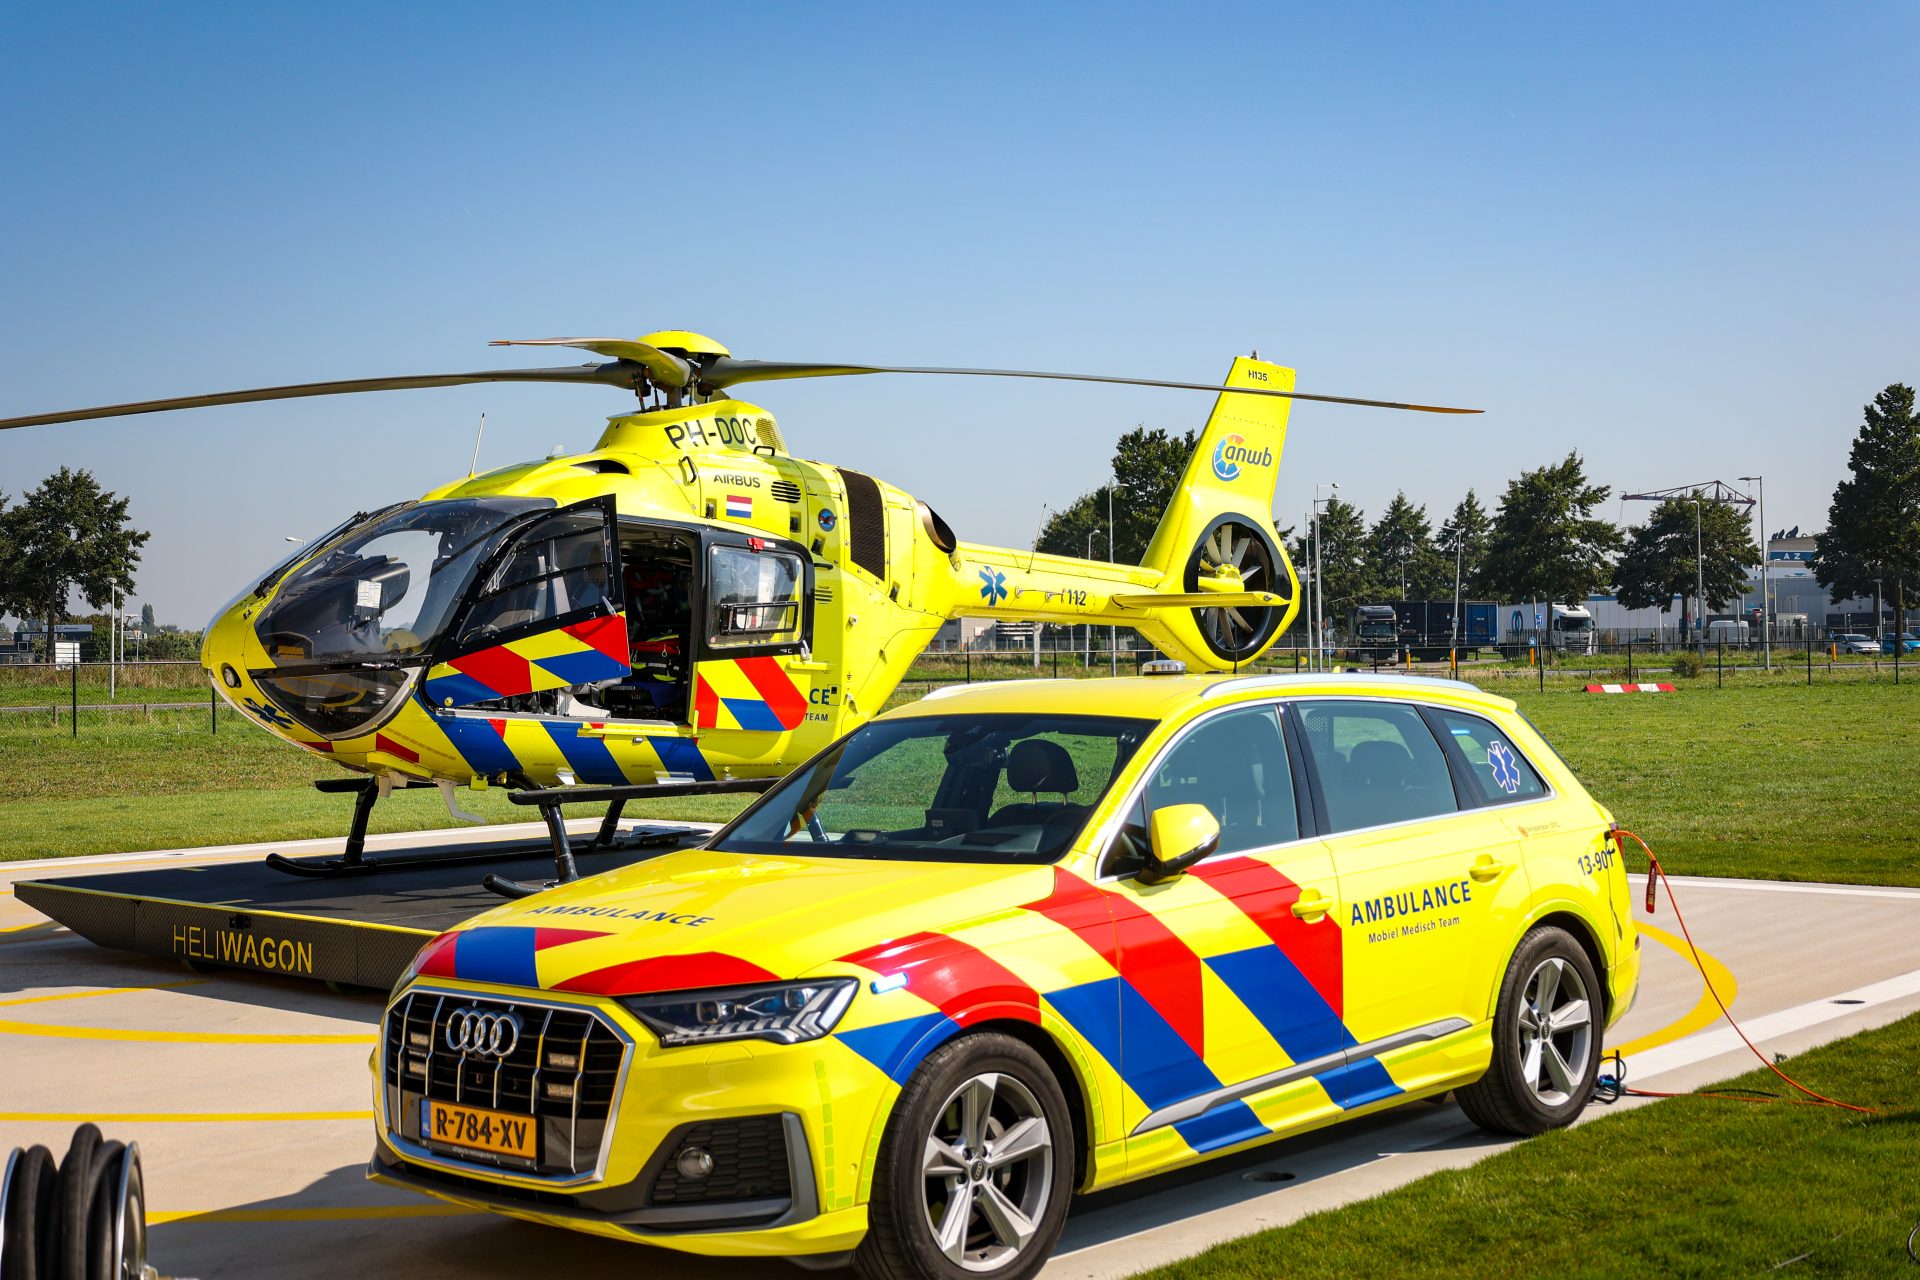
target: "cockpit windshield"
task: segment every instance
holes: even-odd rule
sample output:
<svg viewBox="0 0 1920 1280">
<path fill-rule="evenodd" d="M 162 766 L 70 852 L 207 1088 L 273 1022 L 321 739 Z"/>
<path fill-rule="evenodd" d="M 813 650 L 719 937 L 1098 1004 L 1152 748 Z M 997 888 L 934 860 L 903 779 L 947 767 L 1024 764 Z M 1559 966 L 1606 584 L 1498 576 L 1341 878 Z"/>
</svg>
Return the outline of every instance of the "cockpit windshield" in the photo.
<svg viewBox="0 0 1920 1280">
<path fill-rule="evenodd" d="M 876 721 L 856 731 L 799 770 L 745 812 L 712 846 L 727 851 L 845 857 L 992 863 L 1048 863 L 1056 860 L 1079 834 L 1098 803 L 1156 723 L 1150 720 L 1082 715 L 952 714 Z"/>
<path fill-rule="evenodd" d="M 279 665 L 424 658 L 448 626 L 480 564 L 497 545 L 501 529 L 518 517 L 554 506 L 550 499 L 487 497 L 408 504 L 350 528 L 285 579 L 277 595 L 255 621 L 256 632 L 270 657 Z"/>
</svg>

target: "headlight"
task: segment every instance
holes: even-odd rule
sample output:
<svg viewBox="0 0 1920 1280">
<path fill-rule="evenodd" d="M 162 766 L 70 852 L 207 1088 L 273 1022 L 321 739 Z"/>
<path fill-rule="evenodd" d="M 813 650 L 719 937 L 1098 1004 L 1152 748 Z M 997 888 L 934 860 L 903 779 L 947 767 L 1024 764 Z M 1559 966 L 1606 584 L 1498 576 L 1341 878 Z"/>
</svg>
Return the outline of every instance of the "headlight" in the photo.
<svg viewBox="0 0 1920 1280">
<path fill-rule="evenodd" d="M 829 1033 L 844 1014 L 858 984 L 851 978 L 824 979 L 626 998 L 619 1001 L 655 1033 L 663 1047 L 751 1039 L 791 1044 L 817 1039 Z"/>
</svg>

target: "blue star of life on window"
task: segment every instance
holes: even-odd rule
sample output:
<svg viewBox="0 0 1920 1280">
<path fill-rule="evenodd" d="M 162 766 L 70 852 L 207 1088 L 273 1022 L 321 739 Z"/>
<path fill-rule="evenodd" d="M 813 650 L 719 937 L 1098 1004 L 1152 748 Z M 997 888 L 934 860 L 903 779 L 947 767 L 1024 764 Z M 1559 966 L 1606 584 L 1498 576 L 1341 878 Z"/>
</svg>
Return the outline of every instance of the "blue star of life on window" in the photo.
<svg viewBox="0 0 1920 1280">
<path fill-rule="evenodd" d="M 1488 746 L 1488 760 L 1495 780 L 1507 794 L 1515 794 L 1520 790 L 1521 780 L 1519 767 L 1510 749 L 1502 742 L 1495 740 Z"/>
</svg>

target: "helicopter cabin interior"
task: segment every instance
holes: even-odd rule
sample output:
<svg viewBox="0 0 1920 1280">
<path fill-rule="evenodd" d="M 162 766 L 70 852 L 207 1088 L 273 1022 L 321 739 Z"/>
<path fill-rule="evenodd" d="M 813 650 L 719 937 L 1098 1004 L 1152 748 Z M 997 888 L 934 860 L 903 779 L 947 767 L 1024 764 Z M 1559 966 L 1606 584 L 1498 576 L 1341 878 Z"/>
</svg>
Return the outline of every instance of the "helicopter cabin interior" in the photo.
<svg viewBox="0 0 1920 1280">
<path fill-rule="evenodd" d="M 489 575 L 467 613 L 453 646 L 461 654 L 625 612 L 627 671 L 563 686 L 460 706 L 467 713 L 540 715 L 602 721 L 689 725 L 696 663 L 758 655 L 805 651 L 809 620 L 809 561 L 802 548 L 744 532 L 618 518 L 582 506 L 558 511 L 522 534 Z"/>
</svg>

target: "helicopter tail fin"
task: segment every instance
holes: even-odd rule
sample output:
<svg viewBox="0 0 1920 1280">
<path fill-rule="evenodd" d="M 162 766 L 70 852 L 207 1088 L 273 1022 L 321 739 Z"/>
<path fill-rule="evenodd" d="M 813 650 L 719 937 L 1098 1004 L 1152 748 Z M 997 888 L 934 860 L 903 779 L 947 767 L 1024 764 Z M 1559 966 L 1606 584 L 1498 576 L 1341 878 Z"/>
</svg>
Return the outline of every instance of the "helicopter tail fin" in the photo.
<svg viewBox="0 0 1920 1280">
<path fill-rule="evenodd" d="M 1277 542 L 1271 519 L 1272 500 L 1292 401 L 1284 397 L 1219 395 L 1177 490 L 1151 541 L 1142 563 L 1161 570 L 1164 578 L 1183 576 L 1189 555 L 1210 524 L 1229 514 L 1252 521 Z M 1294 386 L 1295 370 L 1245 357 L 1237 357 L 1224 385 L 1289 390 Z M 1188 589 L 1169 584 L 1168 590 Z"/>
<path fill-rule="evenodd" d="M 1266 648 L 1292 618 L 1298 582 L 1272 520 L 1273 496 L 1292 400 L 1280 397 L 1222 394 L 1217 399 L 1178 488 L 1149 545 L 1142 564 L 1160 572 L 1159 592 L 1178 596 L 1201 591 L 1256 591 L 1280 597 L 1276 605 L 1249 609 L 1244 601 L 1169 611 L 1164 620 L 1184 649 L 1223 665 L 1244 661 Z M 1246 357 L 1236 358 L 1224 385 L 1264 389 L 1292 390 L 1294 370 Z"/>
</svg>

